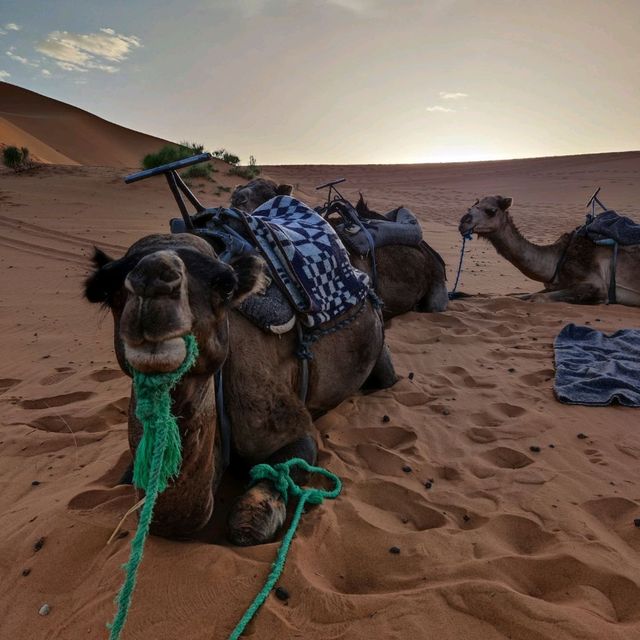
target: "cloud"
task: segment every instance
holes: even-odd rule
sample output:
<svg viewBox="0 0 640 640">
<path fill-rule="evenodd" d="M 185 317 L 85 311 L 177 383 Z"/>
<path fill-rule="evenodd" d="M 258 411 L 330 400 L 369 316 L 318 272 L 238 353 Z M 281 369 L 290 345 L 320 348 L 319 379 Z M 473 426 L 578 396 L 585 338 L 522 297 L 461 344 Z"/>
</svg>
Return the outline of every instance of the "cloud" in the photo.
<svg viewBox="0 0 640 640">
<path fill-rule="evenodd" d="M 456 100 L 466 98 L 468 97 L 468 94 L 460 92 L 444 92 L 440 91 L 439 95 L 442 99 L 449 100 Z"/>
<path fill-rule="evenodd" d="M 443 112 L 455 112 L 455 110 L 451 108 L 442 106 L 440 105 L 436 105 L 425 108 L 429 112 L 445 113 Z"/>
<path fill-rule="evenodd" d="M 369 0 L 327 0 L 328 4 L 334 5 L 357 14 L 364 14 L 370 11 L 374 8 L 373 3 Z"/>
<path fill-rule="evenodd" d="M 10 77 L 11 77 L 11 74 L 9 72 L 2 70 L 0 70 L 0 81 L 2 81 Z"/>
<path fill-rule="evenodd" d="M 52 76 L 50 71 L 46 69 L 42 69 L 41 72 L 42 75 L 46 77 Z"/>
<path fill-rule="evenodd" d="M 8 23 L 4 25 L 4 28 L 9 31 L 19 31 L 21 30 L 21 26 L 20 26 L 15 23 Z"/>
<path fill-rule="evenodd" d="M 29 59 L 14 53 L 16 47 L 10 47 L 10 49 L 5 52 L 8 57 L 14 61 L 28 66 L 35 67 L 40 67 L 39 62 L 30 60 Z"/>
<path fill-rule="evenodd" d="M 36 50 L 53 59 L 60 68 L 67 71 L 85 72 L 89 70 L 99 70 L 115 74 L 118 70 L 117 64 L 123 62 L 131 51 L 142 46 L 140 39 L 135 36 L 127 36 L 116 33 L 112 28 L 102 28 L 99 33 L 80 34 L 63 31 L 55 31 L 50 33 L 45 40 L 37 44 Z"/>
</svg>

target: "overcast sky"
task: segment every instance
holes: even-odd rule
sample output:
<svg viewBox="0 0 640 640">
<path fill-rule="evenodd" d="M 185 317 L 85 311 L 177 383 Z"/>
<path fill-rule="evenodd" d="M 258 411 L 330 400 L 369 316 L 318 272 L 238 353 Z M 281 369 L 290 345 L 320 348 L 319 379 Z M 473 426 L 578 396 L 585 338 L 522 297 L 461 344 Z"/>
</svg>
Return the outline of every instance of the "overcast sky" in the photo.
<svg viewBox="0 0 640 640">
<path fill-rule="evenodd" d="M 119 124 L 173 140 L 190 139 L 213 149 L 225 146 L 246 161 L 252 153 L 260 164 L 299 163 L 391 163 L 491 159 L 640 149 L 640 0 L 228 0 L 192 0 L 188 2 L 157 0 L 57 0 L 50 2 L 0 0 L 0 78 L 80 107 Z"/>
</svg>

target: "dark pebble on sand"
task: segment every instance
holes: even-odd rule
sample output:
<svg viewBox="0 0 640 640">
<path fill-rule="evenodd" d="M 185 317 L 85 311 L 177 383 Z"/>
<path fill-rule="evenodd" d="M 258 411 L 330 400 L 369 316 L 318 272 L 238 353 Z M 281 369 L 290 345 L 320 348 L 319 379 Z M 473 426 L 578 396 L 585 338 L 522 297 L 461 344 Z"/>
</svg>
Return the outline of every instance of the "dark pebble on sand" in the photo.
<svg viewBox="0 0 640 640">
<path fill-rule="evenodd" d="M 550 447 L 548 448 L 555 448 L 555 446 L 556 445 L 552 444 L 547 445 Z"/>
<path fill-rule="evenodd" d="M 471 517 L 465 514 L 463 517 L 464 522 L 469 522 L 471 518 L 469 518 Z"/>
<path fill-rule="evenodd" d="M 640 528 L 640 518 L 636 518 L 635 520 L 634 518 L 634 523 L 635 527 Z"/>
<path fill-rule="evenodd" d="M 425 488 L 427 489 L 431 489 L 433 485 L 434 484 L 430 481 L 426 481 L 424 484 Z"/>
<path fill-rule="evenodd" d="M 44 545 L 45 541 L 45 539 L 46 538 L 42 537 L 38 539 L 34 545 L 34 550 L 37 551 L 41 550 Z"/>
<path fill-rule="evenodd" d="M 414 378 L 414 374 L 413 372 L 409 372 L 408 377 L 409 380 L 413 380 Z"/>
<path fill-rule="evenodd" d="M 396 546 L 391 546 L 393 547 L 389 548 L 389 553 L 394 554 L 400 554 L 400 548 Z"/>
<path fill-rule="evenodd" d="M 443 409 L 442 411 L 442 415 L 446 415 L 444 416 L 450 415 L 450 411 L 447 409 Z"/>
<path fill-rule="evenodd" d="M 406 473 L 410 473 L 412 470 L 412 469 L 409 465 L 405 465 L 402 467 L 402 471 Z"/>
<path fill-rule="evenodd" d="M 513 368 L 509 368 L 508 371 L 508 372 L 513 373 L 517 370 L 516 369 L 512 367 Z"/>
<path fill-rule="evenodd" d="M 31 486 L 37 486 L 41 484 L 41 482 L 37 480 L 33 480 L 31 484 L 33 485 Z"/>
<path fill-rule="evenodd" d="M 587 435 L 581 432 L 582 433 L 578 433 L 577 436 L 578 439 L 587 439 L 588 437 Z"/>
<path fill-rule="evenodd" d="M 22 576 L 26 577 L 27 576 L 31 573 L 31 569 L 29 568 L 24 568 L 22 572 Z"/>
<path fill-rule="evenodd" d="M 278 599 L 282 601 L 286 601 L 289 599 L 290 595 L 287 589 L 283 588 L 285 587 L 278 586 L 275 590 L 275 594 Z"/>
<path fill-rule="evenodd" d="M 381 422 L 386 423 L 390 422 L 390 417 L 388 415 L 384 415 Z"/>
<path fill-rule="evenodd" d="M 530 451 L 535 452 L 533 453 L 538 453 L 542 450 L 541 449 L 539 446 L 533 445 L 529 447 Z"/>
</svg>

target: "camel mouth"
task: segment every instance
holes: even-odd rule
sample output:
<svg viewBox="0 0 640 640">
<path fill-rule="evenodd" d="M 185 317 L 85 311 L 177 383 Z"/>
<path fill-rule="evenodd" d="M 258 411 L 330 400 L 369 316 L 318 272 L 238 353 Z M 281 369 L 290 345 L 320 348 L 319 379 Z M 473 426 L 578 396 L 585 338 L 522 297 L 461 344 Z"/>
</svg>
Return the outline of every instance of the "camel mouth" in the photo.
<svg viewBox="0 0 640 640">
<path fill-rule="evenodd" d="M 465 223 L 461 223 L 458 228 L 460 234 L 463 236 L 474 232 L 475 230 L 476 225 L 472 224 Z"/>
<path fill-rule="evenodd" d="M 143 373 L 164 373 L 176 370 L 182 364 L 186 357 L 186 346 L 183 337 L 178 337 L 156 342 L 146 341 L 140 344 L 133 344 L 124 340 L 124 350 L 127 361 L 133 368 Z"/>
</svg>

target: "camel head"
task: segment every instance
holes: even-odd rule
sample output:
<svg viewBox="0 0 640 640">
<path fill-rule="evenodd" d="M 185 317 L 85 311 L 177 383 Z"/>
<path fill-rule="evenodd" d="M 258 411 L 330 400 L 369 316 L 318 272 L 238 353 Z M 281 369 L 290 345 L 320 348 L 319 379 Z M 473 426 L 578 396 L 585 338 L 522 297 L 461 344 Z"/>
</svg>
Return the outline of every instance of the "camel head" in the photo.
<svg viewBox="0 0 640 640">
<path fill-rule="evenodd" d="M 121 367 L 127 373 L 127 362 L 140 371 L 147 373 L 174 371 L 186 357 L 184 336 L 192 332 L 197 341 L 200 355 L 192 374 L 212 374 L 222 366 L 227 354 L 228 341 L 226 317 L 228 310 L 248 296 L 264 287 L 265 279 L 262 260 L 255 256 L 242 256 L 230 265 L 218 260 L 212 248 L 202 239 L 189 234 L 148 236 L 134 243 L 122 258 L 113 260 L 97 249 L 94 256 L 95 269 L 85 282 L 85 295 L 90 302 L 101 303 L 110 309 L 114 317 L 116 354 Z"/>
<path fill-rule="evenodd" d="M 257 178 L 244 185 L 237 185 L 231 195 L 231 206 L 249 213 L 255 210 L 258 206 L 279 195 L 291 195 L 293 191 L 293 186 L 285 184 L 279 185 L 272 180 L 261 178 Z"/>
<path fill-rule="evenodd" d="M 482 236 L 488 236 L 502 228 L 508 216 L 507 212 L 512 203 L 512 198 L 505 198 L 501 196 L 489 196 L 477 201 L 471 206 L 466 214 L 460 219 L 459 230 L 462 235 L 472 232 Z"/>
</svg>

